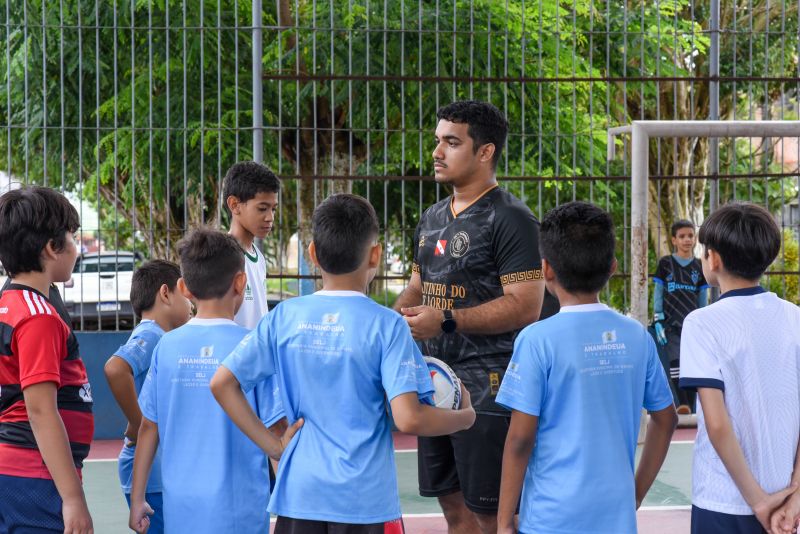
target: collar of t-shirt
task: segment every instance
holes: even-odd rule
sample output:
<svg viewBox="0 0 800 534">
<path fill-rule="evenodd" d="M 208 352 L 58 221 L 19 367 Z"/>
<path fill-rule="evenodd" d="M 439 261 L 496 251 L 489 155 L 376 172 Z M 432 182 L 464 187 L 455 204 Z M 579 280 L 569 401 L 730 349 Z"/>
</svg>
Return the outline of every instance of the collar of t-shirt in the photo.
<svg viewBox="0 0 800 534">
<path fill-rule="evenodd" d="M 200 318 L 194 317 L 188 321 L 187 325 L 206 326 L 229 325 L 238 325 L 233 321 L 228 319 L 222 318 Z"/>
<path fill-rule="evenodd" d="M 344 290 L 320 290 L 314 293 L 316 295 L 323 296 L 356 297 L 367 297 L 364 293 L 358 291 Z"/>
<path fill-rule="evenodd" d="M 671 255 L 675 261 L 684 268 L 693 262 L 695 258 L 693 257 L 688 258 L 684 258 L 676 254 Z"/>
<path fill-rule="evenodd" d="M 742 288 L 738 289 L 730 290 L 726 292 L 719 296 L 720 300 L 724 298 L 730 297 L 741 296 L 750 296 L 765 293 L 766 291 L 763 287 L 759 286 L 754 286 L 752 287 Z"/>
<path fill-rule="evenodd" d="M 586 304 L 563 306 L 560 309 L 559 313 L 570 313 L 585 312 L 604 311 L 609 310 L 608 306 L 602 303 L 589 303 L 591 304 Z"/>
</svg>

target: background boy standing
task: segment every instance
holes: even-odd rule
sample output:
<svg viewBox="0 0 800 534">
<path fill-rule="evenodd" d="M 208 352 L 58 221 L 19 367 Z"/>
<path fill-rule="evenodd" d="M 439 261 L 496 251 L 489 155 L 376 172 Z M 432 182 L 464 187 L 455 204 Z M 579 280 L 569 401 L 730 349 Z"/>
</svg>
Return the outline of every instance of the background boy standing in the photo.
<svg viewBox="0 0 800 534">
<path fill-rule="evenodd" d="M 514 516 L 518 501 L 520 513 L 519 532 L 543 534 L 584 532 L 616 534 L 637 532 L 635 512 L 652 484 L 664 460 L 677 420 L 672 397 L 654 342 L 643 326 L 599 303 L 598 296 L 616 267 L 614 229 L 610 215 L 589 203 L 571 202 L 550 211 L 541 222 L 540 247 L 544 276 L 548 289 L 557 296 L 562 309 L 555 316 L 525 328 L 516 339 L 514 352 L 498 396 L 498 402 L 513 410 L 504 452 L 497 532 L 514 533 Z M 634 474 L 634 461 L 642 406 L 650 412 L 651 419 L 638 468 Z"/>
<path fill-rule="evenodd" d="M 701 263 L 694 255 L 695 239 L 694 224 L 687 220 L 678 220 L 671 227 L 671 241 L 676 253 L 660 258 L 654 278 L 655 287 L 654 296 L 654 311 L 656 338 L 665 353 L 663 362 L 670 378 L 673 393 L 679 414 L 690 414 L 694 405 L 694 392 L 678 388 L 680 361 L 680 347 L 681 331 L 685 317 L 694 310 L 707 305 L 708 285 L 703 275 Z"/>
<path fill-rule="evenodd" d="M 104 371 L 112 393 L 128 421 L 123 444 L 118 461 L 118 472 L 123 492 L 129 505 L 132 481 L 134 456 L 137 437 L 142 417 L 138 402 L 138 396 L 151 363 L 153 351 L 163 334 L 184 324 L 191 318 L 191 302 L 176 288 L 181 271 L 176 264 L 162 260 L 154 260 L 141 265 L 133 275 L 130 296 L 134 312 L 141 320 L 125 344 L 118 348 L 105 365 Z M 146 500 L 155 512 L 150 518 L 149 534 L 160 534 L 163 530 L 163 512 L 162 507 L 160 455 L 157 453 L 147 485 Z"/>
<path fill-rule="evenodd" d="M 157 447 L 161 444 L 162 462 L 162 489 L 166 532 L 213 532 L 264 533 L 269 527 L 269 515 L 266 510 L 269 494 L 267 460 L 263 453 L 236 428 L 214 400 L 208 386 L 222 356 L 228 354 L 249 331 L 232 320 L 244 297 L 246 278 L 241 250 L 233 237 L 213 230 L 199 228 L 179 242 L 182 278 L 178 282 L 180 290 L 196 303 L 197 315 L 185 325 L 163 335 L 154 352 L 151 366 L 139 397 L 142 417 L 134 463 L 133 487 L 131 493 L 130 527 L 140 533 L 147 527 L 150 509 L 145 500 L 146 484 Z M 247 395 L 247 401 L 261 416 L 260 425 L 272 422 L 261 408 L 271 402 L 272 390 L 259 387 Z M 269 443 L 279 452 L 282 448 L 281 443 L 270 434 Z M 291 427 L 284 438 L 288 441 L 296 430 Z"/>
<path fill-rule="evenodd" d="M 0 532 L 21 532 L 86 534 L 94 532 L 80 478 L 83 461 L 88 454 L 93 433 L 92 396 L 85 369 L 70 329 L 46 296 L 54 282 L 69 281 L 78 253 L 73 235 L 79 227 L 79 215 L 64 196 L 48 188 L 31 187 L 11 191 L 0 197 L 0 260 L 12 279 L 0 297 L 0 328 L 3 332 L 3 355 L 0 359 Z"/>
<path fill-rule="evenodd" d="M 681 346 L 682 359 L 680 387 L 697 389 L 700 402 L 692 475 L 692 533 L 710 534 L 731 532 L 760 534 L 769 528 L 770 515 L 796 487 L 798 452 L 800 423 L 800 309 L 758 286 L 759 279 L 779 253 L 781 242 L 780 230 L 769 212 L 756 204 L 735 203 L 724 206 L 711 214 L 700 228 L 699 241 L 703 245 L 702 268 L 709 283 L 720 288 L 721 296 L 716 303 L 688 314 L 684 324 Z"/>
<path fill-rule="evenodd" d="M 330 197 L 315 210 L 312 222 L 313 241 L 309 248 L 310 256 L 322 272 L 323 290 L 283 302 L 260 322 L 256 330 L 226 358 L 212 381 L 213 394 L 237 425 L 268 454 L 270 435 L 244 400 L 243 394 L 270 377 L 276 377 L 288 420 L 306 422 L 284 453 L 270 503 L 270 511 L 278 515 L 275 534 L 400 534 L 403 529 L 390 425 L 385 403 L 390 403 L 396 426 L 403 432 L 432 435 L 447 434 L 470 427 L 476 417 L 464 388 L 461 410 L 443 410 L 419 403 L 419 397 L 430 396 L 433 390 L 428 370 L 403 318 L 398 313 L 381 306 L 364 294 L 375 273 L 381 259 L 381 247 L 377 242 L 379 228 L 374 209 L 363 197 L 341 194 Z"/>
<path fill-rule="evenodd" d="M 267 265 L 263 255 L 254 244 L 254 239 L 264 239 L 272 229 L 280 188 L 280 181 L 266 166 L 251 161 L 237 163 L 230 167 L 223 181 L 223 196 L 231 217 L 229 233 L 237 240 L 244 255 L 247 280 L 242 304 L 235 316 L 235 322 L 249 329 L 254 328 L 258 322 L 268 311 L 266 283 Z"/>
</svg>

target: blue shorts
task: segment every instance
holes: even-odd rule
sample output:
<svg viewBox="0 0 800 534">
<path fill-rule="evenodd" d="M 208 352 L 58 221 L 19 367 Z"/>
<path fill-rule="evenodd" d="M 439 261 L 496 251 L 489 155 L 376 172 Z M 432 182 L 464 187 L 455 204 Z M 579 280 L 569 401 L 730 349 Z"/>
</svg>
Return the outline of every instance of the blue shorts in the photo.
<svg viewBox="0 0 800 534">
<path fill-rule="evenodd" d="M 754 515 L 735 515 L 701 509 L 693 505 L 691 513 L 691 534 L 766 534 L 766 532 Z"/>
<path fill-rule="evenodd" d="M 62 513 L 62 500 L 53 481 L 48 479 L 29 478 L 0 475 L 0 531 L 4 534 L 63 534 L 64 528 Z"/>
<path fill-rule="evenodd" d="M 154 514 L 150 516 L 150 526 L 148 530 L 148 534 L 163 534 L 164 530 L 163 501 L 161 492 L 156 493 L 146 493 L 145 496 L 146 501 L 154 511 Z M 129 507 L 130 507 L 130 494 L 126 493 L 125 497 Z"/>
</svg>

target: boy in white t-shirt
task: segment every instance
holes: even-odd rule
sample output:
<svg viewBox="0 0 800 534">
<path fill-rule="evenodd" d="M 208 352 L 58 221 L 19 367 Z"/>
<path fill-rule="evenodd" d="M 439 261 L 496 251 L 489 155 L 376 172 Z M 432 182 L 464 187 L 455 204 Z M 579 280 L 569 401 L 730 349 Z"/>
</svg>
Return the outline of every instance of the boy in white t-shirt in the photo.
<svg viewBox="0 0 800 534">
<path fill-rule="evenodd" d="M 791 506 L 800 478 L 798 444 L 800 433 L 800 308 L 762 289 L 757 282 L 780 251 L 781 233 L 769 212 L 753 203 L 732 203 L 712 213 L 699 230 L 698 239 L 704 248 L 701 260 L 704 275 L 709 284 L 720 288 L 721 296 L 718 302 L 689 314 L 684 321 L 681 348 L 680 387 L 696 388 L 699 394 L 698 427 L 693 465 L 692 520 L 691 532 L 695 534 L 736 533 L 763 533 L 785 519 L 796 520 L 797 505 Z"/>
<path fill-rule="evenodd" d="M 254 328 L 260 319 L 268 312 L 266 282 L 267 267 L 265 257 L 254 245 L 254 239 L 264 239 L 272 230 L 275 213 L 277 209 L 280 183 L 276 175 L 264 165 L 251 161 L 237 162 L 228 170 L 223 183 L 223 195 L 227 208 L 231 214 L 230 233 L 238 242 L 245 256 L 245 270 L 247 278 L 243 303 L 235 317 L 236 323 L 249 329 Z"/>
</svg>

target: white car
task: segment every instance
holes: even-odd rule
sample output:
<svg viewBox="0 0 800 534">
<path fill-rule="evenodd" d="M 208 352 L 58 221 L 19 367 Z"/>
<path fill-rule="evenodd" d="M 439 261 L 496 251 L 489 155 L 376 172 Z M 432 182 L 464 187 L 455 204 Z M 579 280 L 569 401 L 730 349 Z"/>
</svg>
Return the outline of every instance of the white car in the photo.
<svg viewBox="0 0 800 534">
<path fill-rule="evenodd" d="M 104 326 L 123 328 L 132 327 L 135 319 L 130 300 L 131 283 L 136 262 L 140 259 L 139 255 L 128 251 L 106 251 L 81 254 L 76 263 L 70 280 L 59 287 L 66 307 L 71 316 L 74 328 L 86 329 L 88 326 L 100 328 Z"/>
</svg>

